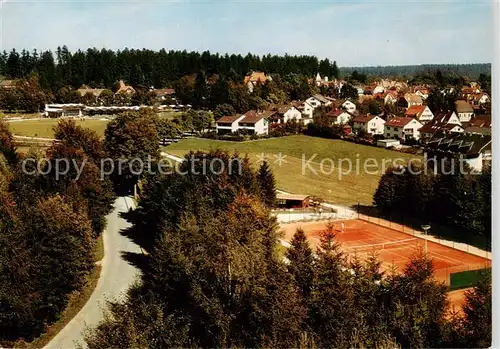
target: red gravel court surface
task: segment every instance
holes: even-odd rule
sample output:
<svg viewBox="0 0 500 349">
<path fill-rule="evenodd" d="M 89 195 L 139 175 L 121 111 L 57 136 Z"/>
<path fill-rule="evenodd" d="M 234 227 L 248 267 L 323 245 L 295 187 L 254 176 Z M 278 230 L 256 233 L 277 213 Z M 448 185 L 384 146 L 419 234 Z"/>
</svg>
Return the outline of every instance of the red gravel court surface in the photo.
<svg viewBox="0 0 500 349">
<path fill-rule="evenodd" d="M 397 271 L 402 271 L 412 257 L 417 251 L 425 249 L 425 240 L 406 233 L 358 219 L 353 220 L 333 221 L 336 232 L 336 238 L 341 244 L 341 248 L 349 256 L 357 255 L 361 259 L 365 258 L 375 252 L 382 264 L 382 270 L 389 270 L 394 267 Z M 427 240 L 427 249 L 429 257 L 433 260 L 435 271 L 435 278 L 449 285 L 450 279 L 450 274 L 462 271 L 480 269 L 491 266 L 491 260 L 433 242 Z M 282 224 L 281 228 L 284 232 L 285 241 L 290 241 L 298 228 L 303 229 L 313 249 L 319 248 L 321 232 L 325 230 L 327 221 L 318 221 L 314 222 L 301 222 Z M 342 221 L 345 225 L 342 233 Z"/>
</svg>

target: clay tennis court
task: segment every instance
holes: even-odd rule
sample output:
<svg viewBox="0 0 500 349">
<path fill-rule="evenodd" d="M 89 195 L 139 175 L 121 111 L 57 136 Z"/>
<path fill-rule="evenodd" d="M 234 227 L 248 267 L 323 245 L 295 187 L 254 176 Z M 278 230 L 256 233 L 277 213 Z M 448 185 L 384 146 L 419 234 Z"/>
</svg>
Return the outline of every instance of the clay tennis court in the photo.
<svg viewBox="0 0 500 349">
<path fill-rule="evenodd" d="M 382 270 L 389 270 L 393 268 L 401 272 L 414 254 L 425 249 L 426 240 L 403 232 L 358 219 L 353 220 L 333 221 L 336 232 L 336 240 L 341 243 L 341 248 L 349 256 L 357 255 L 361 259 L 365 258 L 374 252 L 382 263 Z M 480 269 L 491 266 L 491 261 L 485 258 L 427 240 L 427 255 L 432 259 L 435 270 L 435 278 L 448 284 L 450 280 L 450 274 L 462 271 Z M 325 230 L 327 221 L 318 221 L 314 222 L 299 222 L 281 225 L 286 241 L 290 241 L 298 227 L 303 229 L 313 249 L 319 246 L 321 233 Z M 341 222 L 345 225 L 342 233 Z"/>
</svg>

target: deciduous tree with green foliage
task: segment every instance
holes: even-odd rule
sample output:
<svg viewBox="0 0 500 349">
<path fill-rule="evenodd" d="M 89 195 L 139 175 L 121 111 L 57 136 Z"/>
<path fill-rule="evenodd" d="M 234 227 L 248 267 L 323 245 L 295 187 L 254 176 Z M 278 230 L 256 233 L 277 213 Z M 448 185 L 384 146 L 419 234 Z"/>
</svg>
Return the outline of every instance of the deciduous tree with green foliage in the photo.
<svg viewBox="0 0 500 349">
<path fill-rule="evenodd" d="M 157 127 L 157 117 L 153 112 L 149 111 L 131 112 L 123 113 L 109 123 L 105 131 L 105 148 L 110 157 L 115 161 L 114 166 L 114 171 L 111 177 L 115 186 L 116 192 L 130 191 L 137 182 L 139 177 L 138 173 L 142 170 L 147 170 L 146 166 L 151 160 L 155 160 L 159 158 L 159 139 Z"/>
<path fill-rule="evenodd" d="M 0 119 L 0 154 L 2 154 L 8 162 L 8 163 L 12 165 L 16 164 L 18 160 L 18 156 L 16 152 L 16 148 L 13 140 L 13 136 L 9 129 L 7 125 L 4 121 Z"/>
<path fill-rule="evenodd" d="M 228 116 L 235 115 L 235 110 L 232 105 L 225 103 L 223 104 L 217 105 L 217 106 L 214 112 L 214 116 L 215 120 L 216 120 L 224 116 Z"/>
<path fill-rule="evenodd" d="M 358 96 L 358 92 L 356 88 L 351 85 L 347 83 L 343 85 L 340 91 L 340 98 L 346 99 L 349 98 L 355 100 L 357 100 Z"/>
</svg>

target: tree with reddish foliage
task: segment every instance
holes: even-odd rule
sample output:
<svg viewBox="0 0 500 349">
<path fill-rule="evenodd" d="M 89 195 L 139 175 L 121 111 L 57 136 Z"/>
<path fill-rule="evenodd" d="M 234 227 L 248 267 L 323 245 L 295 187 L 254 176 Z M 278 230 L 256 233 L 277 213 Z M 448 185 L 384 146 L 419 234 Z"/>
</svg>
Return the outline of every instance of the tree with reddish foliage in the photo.
<svg viewBox="0 0 500 349">
<path fill-rule="evenodd" d="M 17 163 L 18 157 L 14 143 L 13 136 L 8 127 L 7 124 L 0 120 L 0 154 L 2 154 L 8 162 L 9 164 L 13 165 Z"/>
</svg>

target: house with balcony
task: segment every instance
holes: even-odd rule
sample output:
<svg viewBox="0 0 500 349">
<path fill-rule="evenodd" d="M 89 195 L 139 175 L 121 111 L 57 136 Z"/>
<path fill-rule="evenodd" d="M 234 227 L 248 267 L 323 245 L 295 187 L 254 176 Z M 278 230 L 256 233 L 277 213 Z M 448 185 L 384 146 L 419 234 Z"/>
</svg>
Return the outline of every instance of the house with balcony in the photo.
<svg viewBox="0 0 500 349">
<path fill-rule="evenodd" d="M 327 115 L 333 124 L 338 125 L 342 125 L 346 124 L 351 120 L 353 116 L 349 113 L 346 111 L 342 109 L 331 109 L 327 114 Z"/>
<path fill-rule="evenodd" d="M 387 120 L 384 126 L 384 137 L 388 139 L 394 138 L 401 139 L 405 140 L 411 138 L 418 140 L 420 138 L 420 134 L 419 129 L 424 125 L 414 118 L 408 117 L 394 117 L 388 120 Z"/>
<path fill-rule="evenodd" d="M 353 115 L 356 110 L 356 104 L 352 102 L 352 101 L 348 99 L 349 100 L 345 100 L 341 105 L 341 107 L 349 113 Z"/>
<path fill-rule="evenodd" d="M 454 133 L 460 133 L 464 132 L 463 126 L 455 112 L 451 111 L 446 112 L 442 112 L 437 114 L 432 121 L 427 123 L 419 130 L 422 138 L 428 139 L 434 136 L 434 134 L 441 132 Z"/>
<path fill-rule="evenodd" d="M 302 103 L 299 110 L 301 111 L 302 115 L 303 123 L 306 124 L 307 124 L 313 121 L 313 115 L 314 109 L 317 107 L 313 107 L 309 102 L 306 101 Z"/>
<path fill-rule="evenodd" d="M 318 107 L 324 106 L 324 107 L 328 106 L 332 104 L 332 100 L 324 96 L 319 94 L 315 94 L 306 100 L 307 103 L 311 105 L 314 109 Z"/>
<path fill-rule="evenodd" d="M 269 121 L 273 123 L 285 123 L 291 120 L 296 120 L 294 121 L 300 122 L 302 118 L 302 112 L 297 108 L 296 108 L 294 104 L 283 104 L 279 105 L 272 105 L 268 110 L 275 112 L 270 116 Z"/>
<path fill-rule="evenodd" d="M 269 111 L 267 112 L 260 113 L 254 110 L 251 110 L 243 114 L 243 118 L 238 120 L 238 131 L 244 131 L 250 134 L 263 135 L 268 134 L 269 128 L 269 121 L 268 119 Z"/>
<path fill-rule="evenodd" d="M 220 118 L 216 121 L 216 129 L 218 134 L 230 134 L 238 131 L 239 126 L 238 123 L 241 120 L 245 117 L 245 115 L 241 115 L 237 114 L 239 115 L 225 116 L 224 116 Z"/>
<path fill-rule="evenodd" d="M 434 115 L 428 106 L 422 105 L 416 105 L 410 107 L 406 110 L 405 115 L 407 117 L 411 117 L 416 119 L 423 124 L 425 124 L 433 120 L 434 116 Z"/>
<path fill-rule="evenodd" d="M 463 100 L 457 100 L 455 103 L 456 107 L 457 115 L 461 123 L 468 122 L 472 119 L 474 114 L 474 110 L 473 108 L 467 101 Z"/>
<path fill-rule="evenodd" d="M 380 135 L 384 134 L 385 120 L 379 116 L 375 115 L 368 114 L 366 115 L 360 115 L 354 118 L 353 123 L 354 121 L 353 128 L 354 130 L 358 130 L 363 129 L 367 133 L 373 135 Z"/>
</svg>

